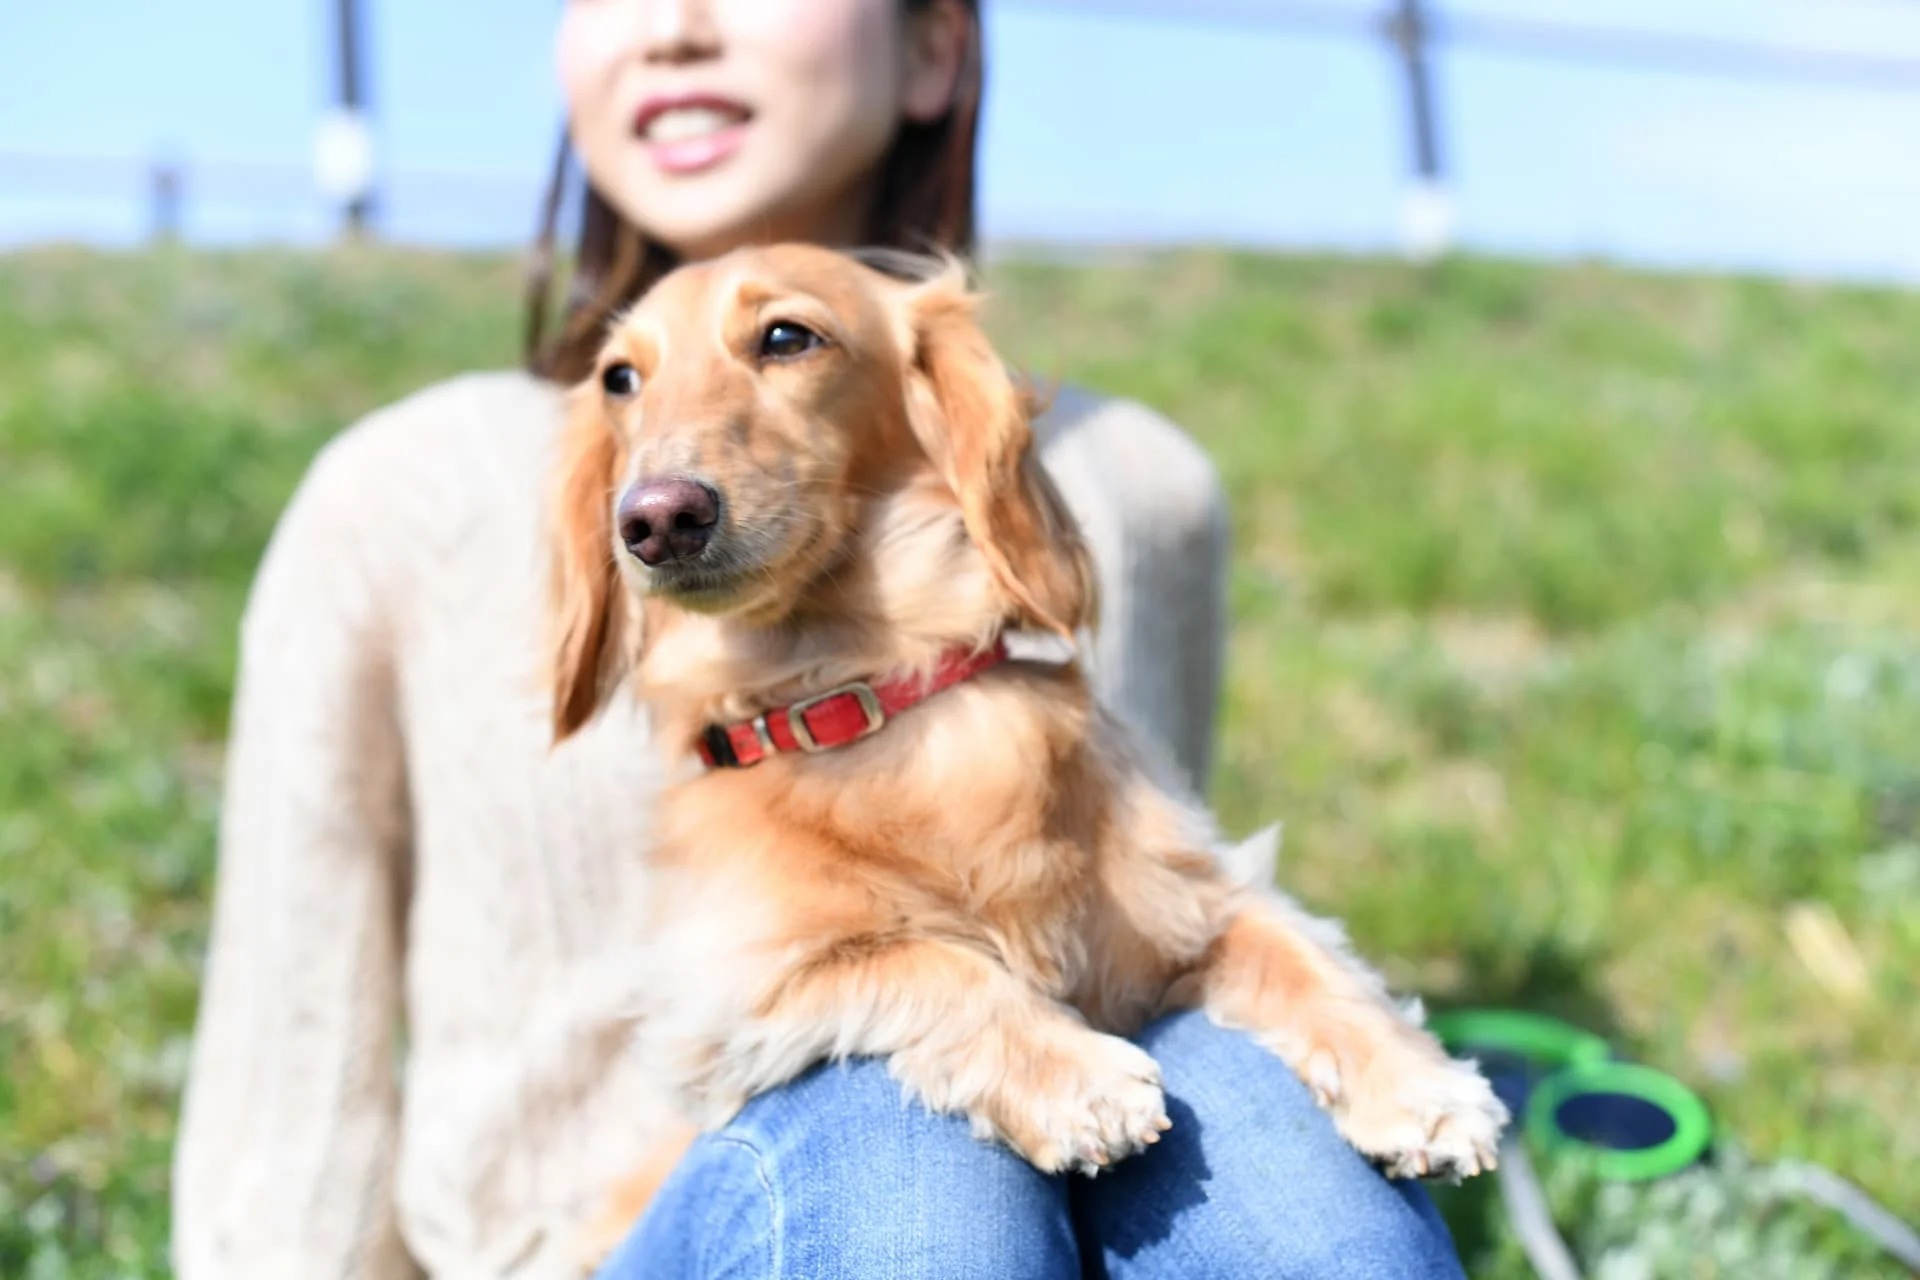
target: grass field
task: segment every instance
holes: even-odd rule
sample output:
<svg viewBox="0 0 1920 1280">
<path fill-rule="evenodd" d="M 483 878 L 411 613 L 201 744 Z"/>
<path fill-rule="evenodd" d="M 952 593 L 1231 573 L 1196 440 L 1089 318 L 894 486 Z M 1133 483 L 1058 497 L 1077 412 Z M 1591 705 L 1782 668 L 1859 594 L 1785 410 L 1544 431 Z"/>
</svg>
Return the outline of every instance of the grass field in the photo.
<svg viewBox="0 0 1920 1280">
<path fill-rule="evenodd" d="M 1215 796 L 1232 830 L 1286 818 L 1282 880 L 1316 908 L 1348 918 L 1365 951 L 1435 1002 L 1510 1003 L 1566 1014 L 1701 1088 L 1732 1142 L 1721 1172 L 1640 1192 L 1595 1188 L 1550 1168 L 1564 1224 L 1597 1277 L 1901 1275 L 1820 1213 L 1779 1204 L 1754 1162 L 1792 1154 L 1827 1163 L 1912 1217 L 1920 1202 L 1920 739 L 1920 294 L 1462 261 L 1431 272 L 1368 262 L 1189 254 L 1070 267 L 1004 264 L 993 273 L 998 334 L 1023 364 L 1160 406 L 1219 460 L 1235 512 L 1234 633 Z M 511 263 L 411 255 L 47 254 L 0 257 L 0 1275 L 35 1279 L 164 1275 L 166 1159 L 194 1004 L 237 614 L 253 561 L 306 460 L 329 434 L 364 410 L 453 371 L 510 363 L 517 326 Z M 1484 1195 L 1453 1194 L 1448 1205 L 1476 1276 L 1528 1274 Z M 1796 951 L 1788 939 L 1820 928 L 1839 945 Z"/>
</svg>

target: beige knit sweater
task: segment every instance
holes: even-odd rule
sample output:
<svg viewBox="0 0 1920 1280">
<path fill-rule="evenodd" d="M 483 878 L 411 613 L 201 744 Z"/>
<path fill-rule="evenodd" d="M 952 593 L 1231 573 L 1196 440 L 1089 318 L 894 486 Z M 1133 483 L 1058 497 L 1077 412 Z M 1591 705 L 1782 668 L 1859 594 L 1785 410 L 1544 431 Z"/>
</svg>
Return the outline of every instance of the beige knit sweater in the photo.
<svg viewBox="0 0 1920 1280">
<path fill-rule="evenodd" d="M 537 674 L 545 579 L 541 494 L 561 415 L 556 390 L 517 373 L 458 378 L 374 415 L 335 440 L 314 464 L 274 535 L 244 617 L 212 939 L 175 1168 L 174 1260 L 181 1280 L 368 1280 L 570 1276 L 572 1234 L 600 1190 L 633 1162 L 664 1105 L 623 1052 L 624 974 L 645 887 L 641 864 L 657 770 L 642 714 L 624 702 L 558 750 L 548 749 L 548 706 Z M 1045 458 L 1092 542 L 1105 596 L 1094 675 L 1110 701 L 1168 747 L 1193 777 L 1205 775 L 1219 665 L 1225 535 L 1221 498 L 1210 465 L 1181 434 L 1143 407 L 1066 393 L 1040 426 Z"/>
</svg>

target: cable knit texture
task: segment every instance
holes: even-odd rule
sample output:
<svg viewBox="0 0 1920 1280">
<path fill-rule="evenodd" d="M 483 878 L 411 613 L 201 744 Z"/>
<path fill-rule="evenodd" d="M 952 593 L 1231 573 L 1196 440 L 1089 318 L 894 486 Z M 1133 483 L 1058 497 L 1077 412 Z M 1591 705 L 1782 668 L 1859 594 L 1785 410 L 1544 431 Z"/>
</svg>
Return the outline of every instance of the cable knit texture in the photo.
<svg viewBox="0 0 1920 1280">
<path fill-rule="evenodd" d="M 643 714 L 625 698 L 567 744 L 551 750 L 539 652 L 545 594 L 544 491 L 562 414 L 557 390 L 520 374 L 461 377 L 373 415 L 336 439 L 313 465 L 273 536 L 244 615 L 212 937 L 175 1169 L 174 1261 L 181 1280 L 541 1279 L 577 1275 L 572 1235 L 602 1189 L 634 1162 L 665 1105 L 625 1055 L 625 979 L 646 886 L 642 860 L 658 773 Z M 1149 410 L 1067 391 L 1039 425 L 1044 457 L 1090 537 L 1103 587 L 1103 627 L 1092 663 L 1102 693 L 1197 778 L 1205 776 L 1221 651 L 1225 526 L 1216 476 L 1196 447 Z"/>
</svg>

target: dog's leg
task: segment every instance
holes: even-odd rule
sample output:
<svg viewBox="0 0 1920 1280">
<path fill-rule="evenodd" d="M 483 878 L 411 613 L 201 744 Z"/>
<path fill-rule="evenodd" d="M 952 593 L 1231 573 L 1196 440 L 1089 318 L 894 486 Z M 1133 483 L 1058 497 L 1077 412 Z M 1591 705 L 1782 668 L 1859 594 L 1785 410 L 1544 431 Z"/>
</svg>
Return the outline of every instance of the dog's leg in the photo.
<svg viewBox="0 0 1920 1280">
<path fill-rule="evenodd" d="M 979 1137 L 1000 1137 L 1043 1172 L 1093 1171 L 1153 1143 L 1168 1126 L 1157 1063 L 1133 1043 L 1089 1029 L 1078 1017 L 1017 978 L 985 951 L 962 942 L 885 934 L 839 941 L 799 965 L 763 1000 L 752 1021 L 721 1057 L 760 1078 L 739 1081 L 745 1093 L 756 1091 L 771 1076 L 787 1077 L 814 1060 L 886 1054 L 893 1075 L 936 1112 L 966 1114 Z"/>
<path fill-rule="evenodd" d="M 1222 1026 L 1246 1031 L 1282 1058 L 1313 1092 L 1349 1142 L 1397 1175 L 1466 1176 L 1491 1167 L 1506 1112 L 1476 1068 L 1450 1059 L 1430 1034 L 1388 998 L 1382 979 L 1353 956 L 1338 925 L 1311 917 L 1277 893 L 1240 888 L 1229 881 L 1217 858 L 1206 852 L 1214 842 L 1213 822 L 1199 804 L 1158 783 L 1140 752 L 1127 752 L 1125 730 L 1111 725 L 1106 740 L 1122 747 L 1092 761 L 1099 771 L 1082 784 L 1097 792 L 1104 788 L 1121 820 L 1107 825 L 1099 848 L 1100 890 L 1092 916 L 1095 1007 L 1124 1010 L 1144 994 L 1155 1008 L 1200 1007 Z M 1154 969 L 1142 956 L 1169 967 L 1167 984 L 1153 985 Z"/>
<path fill-rule="evenodd" d="M 1380 1162 L 1394 1176 L 1464 1177 L 1494 1167 L 1497 1141 L 1508 1114 L 1474 1066 L 1450 1059 L 1432 1035 L 1390 1001 L 1380 978 L 1353 956 L 1338 925 L 1311 917 L 1280 895 L 1247 896 L 1198 966 L 1175 990 L 1175 1002 L 1202 1006 L 1221 1025 L 1247 1031 L 1292 1066 L 1354 1147 Z"/>
</svg>

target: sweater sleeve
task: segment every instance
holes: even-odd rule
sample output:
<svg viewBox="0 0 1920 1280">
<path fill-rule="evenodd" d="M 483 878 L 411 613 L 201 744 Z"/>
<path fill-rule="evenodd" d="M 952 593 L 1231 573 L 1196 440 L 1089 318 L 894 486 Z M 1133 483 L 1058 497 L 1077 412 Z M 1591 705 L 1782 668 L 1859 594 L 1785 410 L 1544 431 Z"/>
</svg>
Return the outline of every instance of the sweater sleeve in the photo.
<svg viewBox="0 0 1920 1280">
<path fill-rule="evenodd" d="M 1066 421 L 1042 427 L 1043 455 L 1086 532 L 1094 555 L 1101 594 L 1101 619 L 1091 667 L 1102 700 L 1171 756 L 1190 785 L 1204 795 L 1212 759 L 1215 724 L 1224 658 L 1229 540 L 1225 498 L 1212 462 L 1185 434 L 1155 412 L 1129 401 L 1087 401 L 1066 393 L 1055 411 Z"/>
<path fill-rule="evenodd" d="M 399 1103 L 395 1054 L 401 1007 L 401 956 L 408 822 L 390 631 L 379 582 L 380 559 L 366 540 L 372 469 L 356 461 L 355 431 L 322 452 L 277 527 L 247 603 L 228 757 L 212 931 L 174 1169 L 174 1266 L 182 1280 L 393 1280 L 418 1274 L 397 1234 L 391 1186 Z"/>
</svg>

